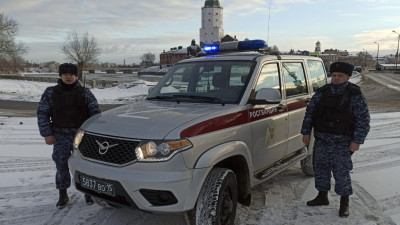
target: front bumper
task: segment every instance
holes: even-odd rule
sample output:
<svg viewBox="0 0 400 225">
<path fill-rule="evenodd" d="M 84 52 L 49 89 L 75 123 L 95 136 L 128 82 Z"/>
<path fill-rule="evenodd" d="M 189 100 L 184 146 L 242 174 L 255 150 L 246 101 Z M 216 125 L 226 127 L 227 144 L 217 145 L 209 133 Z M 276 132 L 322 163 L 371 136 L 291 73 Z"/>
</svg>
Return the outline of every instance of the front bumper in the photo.
<svg viewBox="0 0 400 225">
<path fill-rule="evenodd" d="M 170 160 L 166 162 L 148 163 L 142 163 L 138 162 L 124 167 L 115 167 L 94 162 L 83 159 L 76 150 L 69 160 L 69 167 L 73 176 L 75 186 L 78 190 L 102 199 L 112 204 L 120 205 L 155 213 L 176 213 L 191 210 L 195 205 L 199 193 L 203 183 L 210 169 L 211 168 L 193 169 L 188 169 L 185 165 L 182 154 L 177 154 Z M 85 188 L 81 186 L 79 176 L 81 174 L 114 184 L 115 190 L 115 196 L 111 196 L 103 193 L 99 193 Z M 157 198 L 166 194 L 174 197 L 177 201 L 170 201 L 165 205 L 157 203 Z"/>
</svg>

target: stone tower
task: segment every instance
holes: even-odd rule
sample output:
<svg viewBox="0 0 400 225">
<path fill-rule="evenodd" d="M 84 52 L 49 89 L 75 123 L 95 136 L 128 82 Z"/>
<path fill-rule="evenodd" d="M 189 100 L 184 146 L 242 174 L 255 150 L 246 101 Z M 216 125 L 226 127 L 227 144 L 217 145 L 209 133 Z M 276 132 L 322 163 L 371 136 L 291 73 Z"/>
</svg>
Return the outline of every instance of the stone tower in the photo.
<svg viewBox="0 0 400 225">
<path fill-rule="evenodd" d="M 315 53 L 319 53 L 317 54 L 321 53 L 321 44 L 319 40 L 316 42 Z"/>
<path fill-rule="evenodd" d="M 200 29 L 200 45 L 201 47 L 206 44 L 219 43 L 224 34 L 223 25 L 223 9 L 220 5 L 219 0 L 206 0 L 203 8 L 202 6 L 202 26 Z"/>
</svg>

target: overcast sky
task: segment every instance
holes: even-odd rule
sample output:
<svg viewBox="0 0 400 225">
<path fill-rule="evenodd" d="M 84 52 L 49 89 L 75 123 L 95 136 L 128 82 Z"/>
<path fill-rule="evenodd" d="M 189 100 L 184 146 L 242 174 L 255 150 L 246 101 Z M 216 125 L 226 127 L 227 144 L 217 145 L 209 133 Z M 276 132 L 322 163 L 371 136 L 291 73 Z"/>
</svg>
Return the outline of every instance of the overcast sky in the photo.
<svg viewBox="0 0 400 225">
<path fill-rule="evenodd" d="M 65 0 L 0 0 L 0 12 L 19 23 L 18 40 L 26 44 L 30 50 L 24 57 L 31 62 L 57 61 L 64 63 L 65 59 L 60 49 L 71 30 L 82 34 L 87 32 L 96 39 L 102 51 L 99 61 L 123 64 L 125 59 L 126 64 L 139 63 L 142 53 L 153 52 L 158 57 L 161 52 L 177 46 L 187 47 L 193 38 L 199 43 L 199 30 L 201 26 L 201 9 L 204 5 L 204 0 Z M 234 35 L 240 40 L 247 39 L 264 39 L 271 46 L 276 45 L 280 51 L 286 52 L 291 49 L 313 51 L 319 39 L 322 49 L 340 49 L 354 53 L 366 50 L 376 57 L 379 42 L 380 55 L 397 53 L 398 35 L 392 32 L 392 29 L 400 33 L 400 4 L 398 0 L 238 0 L 220 0 L 224 17 L 223 26 L 225 34 Z"/>
</svg>

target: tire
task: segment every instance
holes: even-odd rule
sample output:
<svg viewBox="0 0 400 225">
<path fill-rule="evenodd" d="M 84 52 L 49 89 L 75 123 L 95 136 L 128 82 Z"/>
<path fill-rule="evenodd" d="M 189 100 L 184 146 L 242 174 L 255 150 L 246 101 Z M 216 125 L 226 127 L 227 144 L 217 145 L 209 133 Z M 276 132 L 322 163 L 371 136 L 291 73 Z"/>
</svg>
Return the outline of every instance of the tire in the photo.
<svg viewBox="0 0 400 225">
<path fill-rule="evenodd" d="M 236 175 L 231 170 L 223 168 L 213 168 L 208 175 L 203 185 L 199 195 L 195 210 L 196 210 L 195 215 L 197 225 L 233 225 L 235 219 L 237 206 L 238 194 Z"/>
<path fill-rule="evenodd" d="M 316 145 L 316 141 L 314 141 L 313 147 L 311 152 L 307 156 L 307 157 L 302 160 L 301 159 L 300 165 L 301 163 L 301 168 L 304 174 L 308 176 L 313 176 L 315 175 L 314 170 L 315 172 L 315 154 L 314 156 Z"/>
</svg>

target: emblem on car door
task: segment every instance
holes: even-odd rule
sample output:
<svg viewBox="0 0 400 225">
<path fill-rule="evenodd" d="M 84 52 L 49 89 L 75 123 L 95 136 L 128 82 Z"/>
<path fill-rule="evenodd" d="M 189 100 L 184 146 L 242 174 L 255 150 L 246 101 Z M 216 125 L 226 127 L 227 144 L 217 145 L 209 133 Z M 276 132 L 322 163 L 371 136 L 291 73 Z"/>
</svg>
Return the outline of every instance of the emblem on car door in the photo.
<svg viewBox="0 0 400 225">
<path fill-rule="evenodd" d="M 97 145 L 98 143 L 99 149 L 99 154 L 103 155 L 107 153 L 108 149 L 114 147 L 118 145 L 119 144 L 113 144 L 111 145 L 106 141 L 102 143 L 100 143 L 100 142 L 96 140 Z"/>
</svg>

